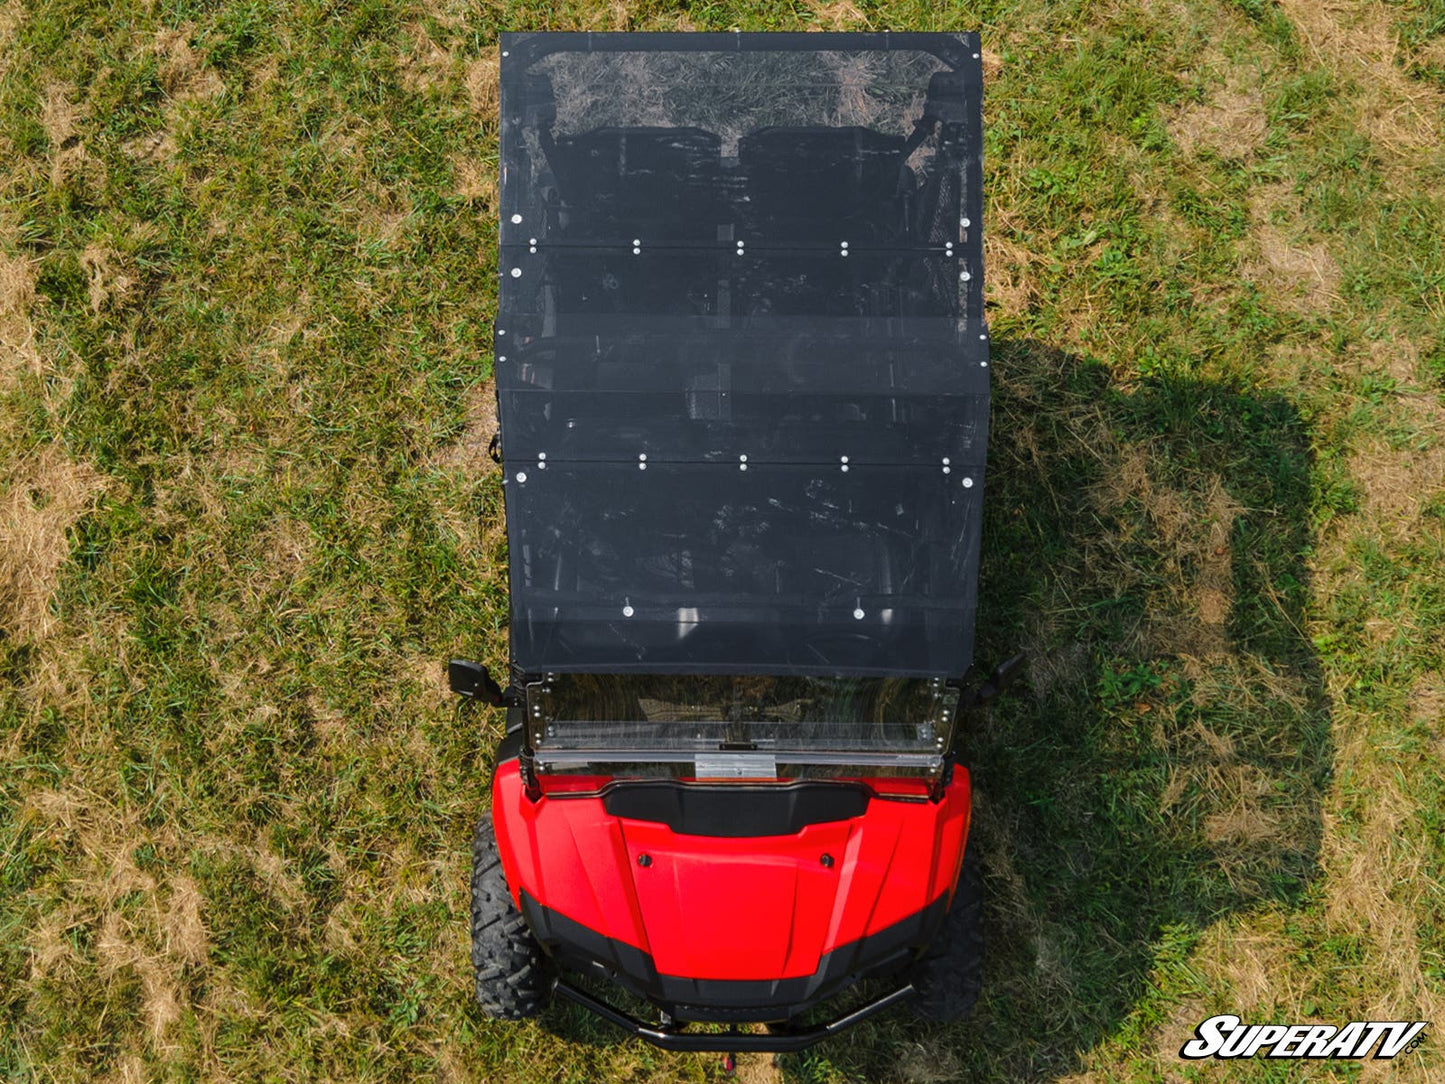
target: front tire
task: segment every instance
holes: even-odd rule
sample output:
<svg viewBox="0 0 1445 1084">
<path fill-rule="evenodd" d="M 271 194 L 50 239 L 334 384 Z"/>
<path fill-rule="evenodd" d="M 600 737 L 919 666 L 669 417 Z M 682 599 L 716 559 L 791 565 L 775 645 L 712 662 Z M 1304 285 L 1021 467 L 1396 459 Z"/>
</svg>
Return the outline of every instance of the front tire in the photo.
<svg viewBox="0 0 1445 1084">
<path fill-rule="evenodd" d="M 916 993 L 915 1010 L 925 1019 L 941 1022 L 960 1021 L 972 1012 L 981 988 L 984 947 L 982 927 L 982 877 L 975 847 L 966 846 L 954 899 L 932 943 L 914 965 L 911 976 Z"/>
<path fill-rule="evenodd" d="M 473 840 L 471 887 L 471 957 L 474 969 L 476 996 L 484 1014 L 495 1019 L 520 1020 L 538 1015 L 550 1002 L 553 984 L 552 967 L 512 900 L 501 865 L 490 812 L 480 820 Z"/>
</svg>

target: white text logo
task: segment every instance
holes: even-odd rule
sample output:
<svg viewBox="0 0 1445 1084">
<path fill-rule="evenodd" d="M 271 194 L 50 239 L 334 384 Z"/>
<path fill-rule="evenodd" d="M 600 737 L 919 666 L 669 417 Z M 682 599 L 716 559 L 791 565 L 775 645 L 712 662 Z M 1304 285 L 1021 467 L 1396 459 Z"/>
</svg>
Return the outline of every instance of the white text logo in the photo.
<svg viewBox="0 0 1445 1084">
<path fill-rule="evenodd" d="M 1180 1056 L 1187 1059 L 1255 1057 L 1325 1059 L 1362 1059 L 1374 1051 L 1375 1059 L 1391 1059 L 1423 1042 L 1424 1021 L 1355 1021 L 1340 1027 L 1316 1024 L 1244 1024 L 1238 1016 L 1218 1015 L 1205 1020 L 1195 1031 L 1195 1038 L 1182 1046 Z"/>
</svg>

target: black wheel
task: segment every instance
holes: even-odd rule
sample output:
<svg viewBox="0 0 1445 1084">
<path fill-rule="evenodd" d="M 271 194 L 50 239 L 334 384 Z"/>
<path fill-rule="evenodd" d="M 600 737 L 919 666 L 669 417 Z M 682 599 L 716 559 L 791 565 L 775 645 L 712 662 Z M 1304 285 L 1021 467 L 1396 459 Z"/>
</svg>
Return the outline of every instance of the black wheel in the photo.
<svg viewBox="0 0 1445 1084">
<path fill-rule="evenodd" d="M 515 1020 L 538 1015 L 550 1001 L 552 988 L 552 968 L 512 900 L 504 878 L 490 812 L 482 818 L 475 832 L 472 851 L 471 903 L 471 950 L 477 1000 L 488 1017 Z"/>
<path fill-rule="evenodd" d="M 961 1020 L 972 1011 L 981 988 L 984 945 L 981 922 L 982 902 L 982 878 L 975 847 L 967 845 L 954 899 L 933 941 L 920 959 L 914 964 L 911 977 L 916 991 L 915 1010 L 926 1019 L 943 1022 Z"/>
</svg>

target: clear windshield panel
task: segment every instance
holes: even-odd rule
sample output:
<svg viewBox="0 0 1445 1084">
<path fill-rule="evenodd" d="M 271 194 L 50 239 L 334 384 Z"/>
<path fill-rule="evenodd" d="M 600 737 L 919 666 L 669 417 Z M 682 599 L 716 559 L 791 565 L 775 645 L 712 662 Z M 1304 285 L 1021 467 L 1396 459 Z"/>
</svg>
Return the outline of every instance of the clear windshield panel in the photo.
<svg viewBox="0 0 1445 1084">
<path fill-rule="evenodd" d="M 532 743 L 539 756 L 620 751 L 644 759 L 686 761 L 710 754 L 762 754 L 785 760 L 842 764 L 854 762 L 857 754 L 882 755 L 890 759 L 904 753 L 920 767 L 933 763 L 947 747 L 958 704 L 958 690 L 937 678 L 897 678 L 619 674 L 553 674 L 526 687 Z"/>
</svg>

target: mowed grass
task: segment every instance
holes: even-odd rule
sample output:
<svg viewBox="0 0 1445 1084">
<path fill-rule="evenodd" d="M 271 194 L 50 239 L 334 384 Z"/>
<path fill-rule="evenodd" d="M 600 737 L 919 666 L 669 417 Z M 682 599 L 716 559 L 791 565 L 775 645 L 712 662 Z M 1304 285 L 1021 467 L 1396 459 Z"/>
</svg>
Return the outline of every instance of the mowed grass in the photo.
<svg viewBox="0 0 1445 1084">
<path fill-rule="evenodd" d="M 440 664 L 453 653 L 504 664 L 507 608 L 499 478 L 490 463 L 490 325 L 495 306 L 496 34 L 507 29 L 982 29 L 987 53 L 987 244 L 996 383 L 978 639 L 984 661 L 1030 650 L 1027 686 L 966 725 L 989 898 L 987 990 L 972 1021 L 940 1029 L 897 1012 L 803 1056 L 743 1059 L 743 1079 L 809 1081 L 1439 1080 L 1445 1072 L 1445 573 L 1445 9 L 1438 0 L 1369 4 L 1216 0 L 926 4 L 468 4 L 7 0 L 0 17 L 0 1075 L 22 1081 L 358 1080 L 625 1081 L 721 1078 L 716 1058 L 663 1054 L 560 1007 L 538 1024 L 491 1024 L 472 1007 L 466 931 L 468 841 L 486 793 L 500 717 L 450 699 Z M 1261 1022 L 1430 1019 L 1430 1042 L 1390 1064 L 1183 1063 L 1176 1052 L 1201 1019 L 1219 1011 Z"/>
</svg>

